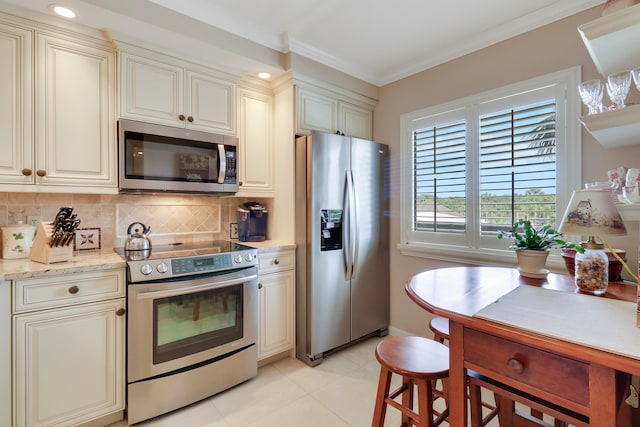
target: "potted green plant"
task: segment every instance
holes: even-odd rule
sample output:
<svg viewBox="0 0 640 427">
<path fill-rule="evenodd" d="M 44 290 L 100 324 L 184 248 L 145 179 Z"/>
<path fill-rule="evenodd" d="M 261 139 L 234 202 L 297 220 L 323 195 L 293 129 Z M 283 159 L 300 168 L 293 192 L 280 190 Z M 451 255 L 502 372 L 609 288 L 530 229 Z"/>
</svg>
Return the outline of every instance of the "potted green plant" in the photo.
<svg viewBox="0 0 640 427">
<path fill-rule="evenodd" d="M 497 237 L 501 239 L 506 236 L 514 241 L 509 247 L 515 250 L 517 255 L 520 274 L 525 277 L 538 278 L 546 278 L 548 271 L 545 266 L 550 249 L 557 248 L 571 248 L 583 254 L 584 250 L 580 245 L 564 241 L 560 232 L 556 230 L 549 224 L 541 224 L 534 226 L 530 220 L 524 219 L 519 219 L 512 226 L 508 232 L 499 232 Z"/>
</svg>

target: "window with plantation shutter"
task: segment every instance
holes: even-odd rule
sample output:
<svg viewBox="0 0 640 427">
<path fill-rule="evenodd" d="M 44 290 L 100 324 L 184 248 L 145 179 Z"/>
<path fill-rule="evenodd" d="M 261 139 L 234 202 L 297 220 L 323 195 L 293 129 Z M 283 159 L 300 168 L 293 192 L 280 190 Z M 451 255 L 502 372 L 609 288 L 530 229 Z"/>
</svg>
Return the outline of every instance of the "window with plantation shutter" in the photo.
<svg viewBox="0 0 640 427">
<path fill-rule="evenodd" d="M 510 228 L 514 221 L 522 218 L 553 223 L 560 217 L 573 190 L 580 187 L 581 148 L 579 121 L 580 103 L 576 88 L 580 78 L 579 68 L 573 68 L 401 116 L 401 241 L 398 246 L 404 254 L 475 263 L 494 262 L 501 257 L 513 256 L 506 241 L 497 239 L 497 232 Z"/>
</svg>

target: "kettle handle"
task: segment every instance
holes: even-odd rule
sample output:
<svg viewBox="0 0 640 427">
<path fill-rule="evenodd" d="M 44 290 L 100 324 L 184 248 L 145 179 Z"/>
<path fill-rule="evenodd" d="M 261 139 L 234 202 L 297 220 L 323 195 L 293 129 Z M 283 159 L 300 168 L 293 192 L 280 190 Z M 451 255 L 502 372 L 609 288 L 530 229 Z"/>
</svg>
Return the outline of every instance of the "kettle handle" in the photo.
<svg viewBox="0 0 640 427">
<path fill-rule="evenodd" d="M 137 224 L 138 224 L 142 227 L 143 233 L 145 229 L 145 225 L 140 222 L 133 222 L 128 226 L 127 233 L 130 237 L 131 236 L 133 229 L 133 227 Z"/>
</svg>

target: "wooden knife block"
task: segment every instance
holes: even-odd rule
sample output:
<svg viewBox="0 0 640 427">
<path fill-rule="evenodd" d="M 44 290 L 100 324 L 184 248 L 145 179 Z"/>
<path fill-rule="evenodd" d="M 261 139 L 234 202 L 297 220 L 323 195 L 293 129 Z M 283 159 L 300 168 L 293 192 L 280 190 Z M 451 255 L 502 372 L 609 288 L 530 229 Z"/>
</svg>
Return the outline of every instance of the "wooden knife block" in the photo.
<svg viewBox="0 0 640 427">
<path fill-rule="evenodd" d="M 53 231 L 52 223 L 46 222 L 41 222 L 36 232 L 34 241 L 30 250 L 29 259 L 36 262 L 47 264 L 52 263 L 63 262 L 71 260 L 73 256 L 73 242 L 67 246 L 51 247 L 49 245 Z"/>
</svg>

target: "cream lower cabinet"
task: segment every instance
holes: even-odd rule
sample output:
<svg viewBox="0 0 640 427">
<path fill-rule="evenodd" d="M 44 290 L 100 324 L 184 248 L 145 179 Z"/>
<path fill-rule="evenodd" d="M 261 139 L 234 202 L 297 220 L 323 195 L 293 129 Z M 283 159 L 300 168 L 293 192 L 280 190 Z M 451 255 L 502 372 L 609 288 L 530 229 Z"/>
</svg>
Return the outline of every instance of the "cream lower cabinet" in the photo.
<svg viewBox="0 0 640 427">
<path fill-rule="evenodd" d="M 260 314 L 259 318 L 258 359 L 262 360 L 294 348 L 295 341 L 294 325 L 295 319 L 294 293 L 295 289 L 295 249 L 260 249 L 259 254 L 259 306 Z"/>
<path fill-rule="evenodd" d="M 248 88 L 240 87 L 239 92 L 239 175 L 240 187 L 238 197 L 274 197 L 274 172 L 273 163 L 274 150 L 272 133 L 273 107 L 273 97 L 268 94 Z"/>
<path fill-rule="evenodd" d="M 120 117 L 172 126 L 211 132 L 236 135 L 236 85 L 233 77 L 218 71 L 139 47 L 120 42 Z"/>
<path fill-rule="evenodd" d="M 103 40 L 82 34 L 58 33 L 54 27 L 0 14 L 0 86 L 5 94 L 0 101 L 0 111 L 4 112 L 0 118 L 0 148 L 3 154 L 0 160 L 0 190 L 23 191 L 117 193 L 117 182 L 115 105 L 116 85 L 116 54 L 112 46 Z"/>
<path fill-rule="evenodd" d="M 125 404 L 125 380 L 124 371 L 125 349 L 125 296 L 124 269 L 117 269 L 32 279 L 16 280 L 13 284 L 13 368 L 14 388 L 13 417 L 14 427 L 67 426 L 93 422 L 103 426 L 122 418 Z"/>
</svg>

